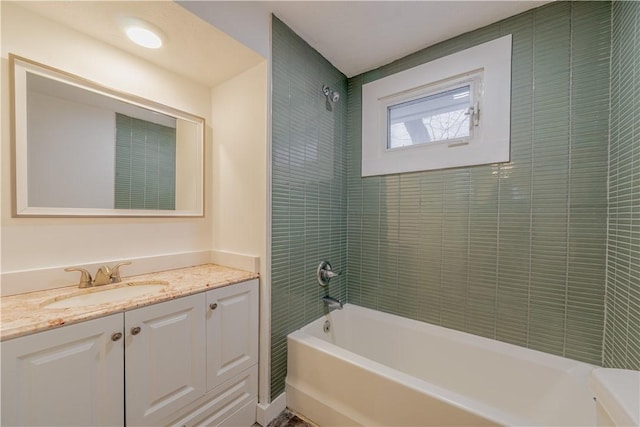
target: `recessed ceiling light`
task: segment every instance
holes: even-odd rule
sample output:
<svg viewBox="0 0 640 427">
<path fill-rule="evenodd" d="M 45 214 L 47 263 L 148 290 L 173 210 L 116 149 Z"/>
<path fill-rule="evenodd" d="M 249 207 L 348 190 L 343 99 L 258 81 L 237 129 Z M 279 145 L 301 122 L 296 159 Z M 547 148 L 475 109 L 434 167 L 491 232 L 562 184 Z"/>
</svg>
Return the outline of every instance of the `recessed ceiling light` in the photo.
<svg viewBox="0 0 640 427">
<path fill-rule="evenodd" d="M 125 32 L 130 40 L 139 45 L 146 48 L 155 49 L 160 48 L 163 44 L 163 35 L 161 31 L 150 24 L 144 21 L 137 19 L 130 19 L 125 28 Z"/>
</svg>

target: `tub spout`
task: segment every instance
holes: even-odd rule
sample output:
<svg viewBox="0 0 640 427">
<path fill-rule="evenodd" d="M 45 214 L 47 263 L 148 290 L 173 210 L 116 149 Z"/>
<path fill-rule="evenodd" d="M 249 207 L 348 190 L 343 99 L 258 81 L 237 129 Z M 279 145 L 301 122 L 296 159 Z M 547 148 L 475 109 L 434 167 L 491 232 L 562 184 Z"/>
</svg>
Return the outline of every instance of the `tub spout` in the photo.
<svg viewBox="0 0 640 427">
<path fill-rule="evenodd" d="M 325 305 L 329 310 L 342 309 L 343 307 L 343 303 L 339 300 L 330 296 L 324 296 L 322 299 Z"/>
</svg>

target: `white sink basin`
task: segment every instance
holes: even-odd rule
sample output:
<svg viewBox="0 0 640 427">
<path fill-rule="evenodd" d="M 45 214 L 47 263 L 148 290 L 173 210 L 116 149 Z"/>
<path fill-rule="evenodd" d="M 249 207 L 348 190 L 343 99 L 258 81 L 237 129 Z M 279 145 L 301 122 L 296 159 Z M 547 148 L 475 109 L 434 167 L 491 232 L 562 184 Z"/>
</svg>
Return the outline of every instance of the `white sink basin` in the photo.
<svg viewBox="0 0 640 427">
<path fill-rule="evenodd" d="M 166 282 L 157 281 L 155 282 L 135 282 L 125 283 L 118 287 L 102 290 L 97 290 L 100 288 L 91 288 L 88 292 L 75 295 L 45 303 L 41 307 L 52 309 L 70 308 L 118 302 L 149 294 L 153 294 L 162 290 L 169 284 Z"/>
</svg>

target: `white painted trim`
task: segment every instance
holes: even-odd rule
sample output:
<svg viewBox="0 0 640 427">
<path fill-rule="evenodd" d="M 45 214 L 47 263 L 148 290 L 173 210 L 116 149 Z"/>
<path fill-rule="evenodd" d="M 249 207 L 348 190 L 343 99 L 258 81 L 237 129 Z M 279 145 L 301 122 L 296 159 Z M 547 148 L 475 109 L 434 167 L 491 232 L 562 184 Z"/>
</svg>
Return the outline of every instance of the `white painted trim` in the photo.
<svg viewBox="0 0 640 427">
<path fill-rule="evenodd" d="M 57 288 L 72 285 L 77 282 L 77 273 L 73 274 L 63 271 L 68 265 L 9 272 L 3 272 L 0 276 L 1 285 L 0 295 L 5 296 L 41 290 Z M 123 277 L 204 264 L 211 262 L 211 251 L 195 251 L 180 253 L 168 254 L 136 258 L 103 260 L 93 263 L 74 265 L 88 270 L 92 273 L 105 264 L 111 265 L 123 261 L 131 261 L 133 264 L 122 267 L 122 273 Z"/>
<path fill-rule="evenodd" d="M 262 427 L 266 426 L 273 420 L 283 411 L 286 409 L 286 394 L 287 393 L 283 392 L 275 399 L 269 404 L 265 404 L 259 403 L 257 406 L 257 421 Z"/>
<path fill-rule="evenodd" d="M 269 406 L 271 399 L 271 297 L 271 288 L 272 224 L 272 110 L 272 57 L 270 49 L 267 61 L 267 123 L 266 130 L 267 134 L 266 171 L 266 185 L 265 246 L 265 258 L 263 267 L 264 275 L 260 280 L 259 349 L 258 396 L 259 405 Z M 272 19 L 269 15 L 269 45 L 271 50 L 272 42 Z"/>
<path fill-rule="evenodd" d="M 362 176 L 371 176 L 504 162 L 510 159 L 511 52 L 512 48 L 512 36 L 508 35 L 362 85 Z M 478 72 L 482 74 L 480 94 L 480 125 L 474 128 L 474 134 L 466 144 L 423 144 L 391 150 L 387 149 L 387 107 L 392 104 L 419 98 L 444 85 L 450 85 L 470 74 Z"/>
<path fill-rule="evenodd" d="M 205 119 L 143 98 L 125 94 L 89 80 L 21 57 L 9 54 L 10 67 L 13 67 L 15 82 L 14 86 L 15 94 L 15 178 L 16 184 L 15 195 L 16 199 L 15 214 L 19 216 L 105 216 L 126 217 L 131 216 L 154 217 L 204 217 L 204 169 Z M 194 124 L 196 128 L 195 135 L 197 136 L 195 156 L 201 158 L 196 164 L 184 169 L 193 177 L 190 177 L 196 187 L 193 192 L 196 196 L 195 206 L 188 209 L 162 210 L 56 207 L 39 207 L 29 206 L 28 188 L 29 188 L 27 126 L 27 74 L 35 75 L 81 89 L 86 92 L 106 97 L 110 103 L 116 102 L 126 104 L 127 108 L 119 110 L 129 114 L 127 110 L 132 106 L 158 113 Z"/>
<path fill-rule="evenodd" d="M 242 270 L 258 273 L 260 272 L 260 256 L 239 254 L 231 252 L 212 250 L 210 259 L 212 263 Z"/>
</svg>

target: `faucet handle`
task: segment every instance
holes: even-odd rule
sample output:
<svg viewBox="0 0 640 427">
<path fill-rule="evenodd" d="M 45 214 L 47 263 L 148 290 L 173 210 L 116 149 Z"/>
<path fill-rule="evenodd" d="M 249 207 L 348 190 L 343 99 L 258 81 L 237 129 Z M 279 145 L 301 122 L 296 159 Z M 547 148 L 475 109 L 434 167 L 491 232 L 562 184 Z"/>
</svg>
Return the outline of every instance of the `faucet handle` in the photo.
<svg viewBox="0 0 640 427">
<path fill-rule="evenodd" d="M 81 273 L 79 284 L 79 287 L 82 288 L 90 287 L 92 284 L 92 278 L 90 273 L 85 269 L 78 267 L 69 267 L 64 269 L 64 271 L 69 272 L 77 271 Z"/>
<path fill-rule="evenodd" d="M 132 261 L 125 261 L 123 262 L 117 263 L 116 265 L 111 268 L 111 274 L 110 272 L 111 278 L 111 282 L 113 283 L 120 282 L 121 280 L 120 267 L 126 265 L 130 265 Z"/>
<path fill-rule="evenodd" d="M 334 271 L 330 269 L 325 269 L 327 270 L 324 270 L 322 274 L 323 274 L 324 278 L 329 279 L 334 278 L 339 276 L 339 273 L 335 272 Z"/>
<path fill-rule="evenodd" d="M 332 267 L 328 261 L 322 261 L 319 266 L 317 270 L 317 274 L 316 274 L 318 282 L 322 286 L 326 286 L 329 284 L 329 280 L 338 276 L 340 273 L 333 271 Z"/>
</svg>

